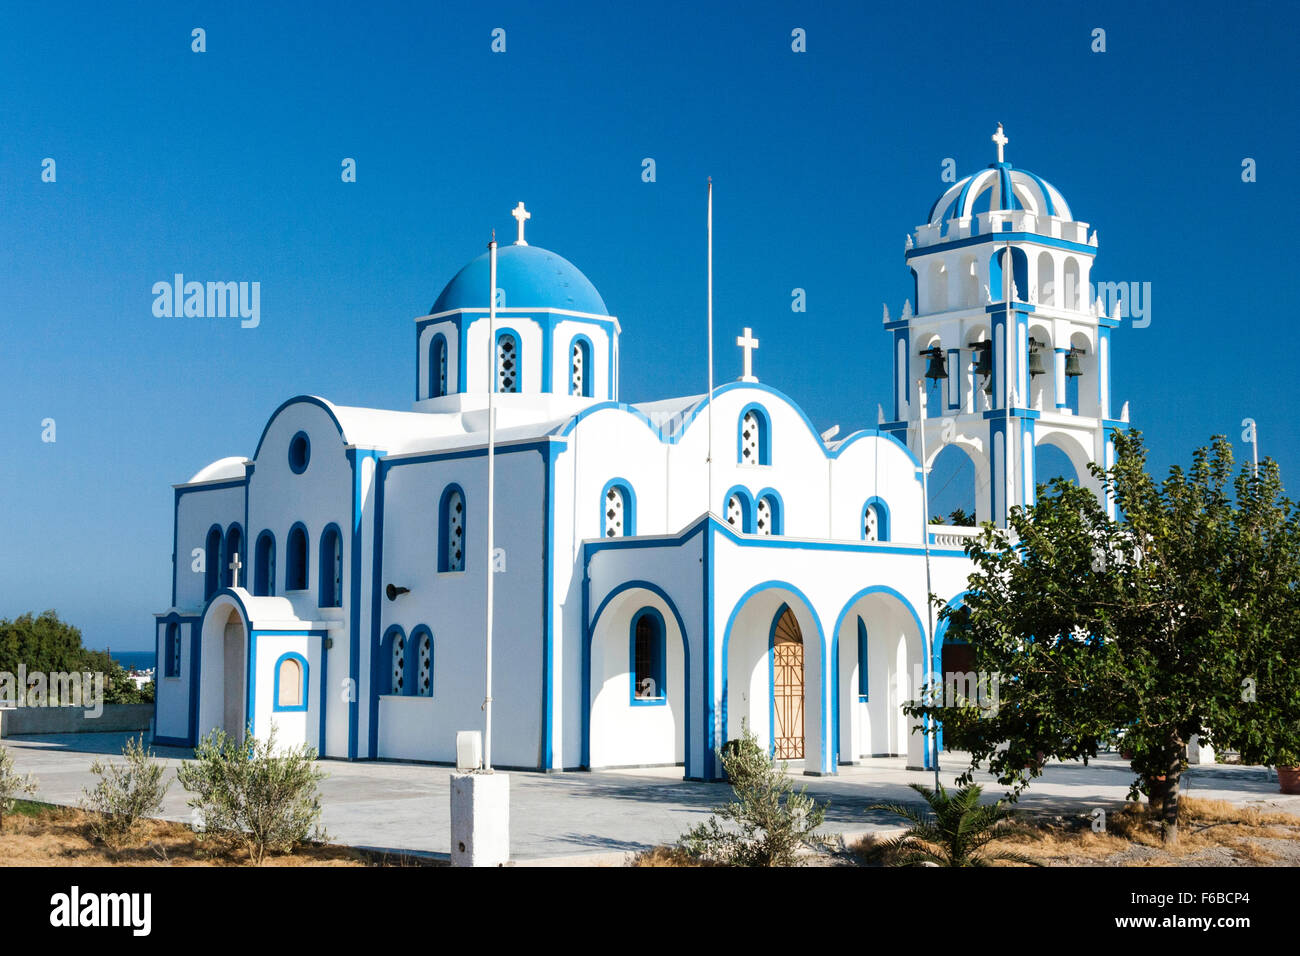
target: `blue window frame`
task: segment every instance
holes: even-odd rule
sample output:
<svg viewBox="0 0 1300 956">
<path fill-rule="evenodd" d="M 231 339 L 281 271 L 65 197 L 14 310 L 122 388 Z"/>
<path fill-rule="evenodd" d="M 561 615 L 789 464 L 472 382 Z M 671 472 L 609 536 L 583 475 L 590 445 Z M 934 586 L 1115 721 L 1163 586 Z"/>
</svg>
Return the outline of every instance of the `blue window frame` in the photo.
<svg viewBox="0 0 1300 956">
<path fill-rule="evenodd" d="M 295 652 L 282 654 L 277 660 L 274 667 L 273 712 L 304 712 L 308 710 L 308 663 L 302 655 Z"/>
<path fill-rule="evenodd" d="M 631 705 L 661 705 L 666 703 L 666 629 L 663 617 L 657 609 L 646 606 L 632 616 L 630 630 L 631 681 L 630 692 Z"/>
<path fill-rule="evenodd" d="M 749 491 L 742 486 L 735 486 L 726 493 L 724 498 L 723 515 L 724 519 L 735 531 L 743 533 L 754 533 L 756 508 L 755 503 Z"/>
<path fill-rule="evenodd" d="M 235 578 L 235 573 L 229 566 L 236 554 L 240 555 L 241 568 L 247 564 L 247 555 L 244 550 L 242 527 L 237 523 L 231 525 L 226 533 L 221 575 L 225 587 L 232 587 L 239 586 L 239 582 Z M 247 573 L 243 579 L 247 583 Z"/>
<path fill-rule="evenodd" d="M 294 524 L 289 533 L 287 541 L 286 572 L 285 591 L 308 590 L 308 536 L 305 526 L 300 522 Z"/>
<path fill-rule="evenodd" d="M 755 513 L 754 532 L 760 535 L 780 535 L 784 533 L 783 514 L 783 501 L 778 493 L 772 489 L 765 489 L 759 493 L 755 507 Z"/>
<path fill-rule="evenodd" d="M 307 469 L 310 458 L 310 441 L 308 435 L 303 431 L 299 431 L 292 438 L 288 447 L 288 461 L 291 471 L 295 474 L 301 474 Z"/>
<path fill-rule="evenodd" d="M 512 329 L 502 329 L 497 332 L 495 348 L 496 352 L 494 365 L 495 371 L 494 389 L 500 393 L 516 393 L 522 391 L 522 352 L 521 337 Z"/>
<path fill-rule="evenodd" d="M 449 357 L 446 337 L 439 333 L 434 335 L 431 341 L 429 353 L 429 380 L 430 384 L 429 397 L 434 398 L 442 397 L 447 394 Z"/>
<path fill-rule="evenodd" d="M 406 682 L 407 692 L 416 696 L 433 697 L 434 651 L 433 635 L 426 625 L 418 625 L 411 634 L 407 666 L 410 672 Z"/>
<path fill-rule="evenodd" d="M 265 530 L 258 536 L 254 561 L 253 584 L 253 592 L 255 596 L 273 596 L 276 592 L 276 552 L 274 536 L 270 530 Z"/>
<path fill-rule="evenodd" d="M 218 591 L 222 580 L 222 558 L 223 534 L 220 525 L 214 525 L 207 534 L 205 546 L 205 586 L 204 599 L 208 600 Z"/>
<path fill-rule="evenodd" d="M 636 535 L 636 499 L 630 483 L 620 477 L 607 482 L 602 490 L 600 502 L 601 509 L 600 528 L 602 537 L 612 538 L 632 536 Z"/>
<path fill-rule="evenodd" d="M 858 659 L 859 663 L 858 674 L 858 697 L 861 702 L 867 702 L 869 698 L 868 643 L 868 633 L 864 620 L 858 616 L 857 624 Z"/>
<path fill-rule="evenodd" d="M 170 678 L 180 677 L 181 661 L 181 652 L 180 629 L 178 623 L 173 622 L 167 624 L 165 631 L 164 653 L 165 657 L 164 676 Z"/>
<path fill-rule="evenodd" d="M 570 346 L 569 365 L 569 380 L 568 395 L 584 397 L 592 397 L 594 370 L 591 365 L 593 352 L 590 340 L 584 335 L 574 336 Z"/>
<path fill-rule="evenodd" d="M 864 504 L 862 518 L 862 540 L 886 542 L 890 540 L 890 514 L 886 503 L 878 497 L 872 497 Z"/>
<path fill-rule="evenodd" d="M 439 513 L 438 566 L 439 572 L 456 572 L 463 571 L 465 567 L 466 504 L 464 493 L 459 485 L 453 483 L 445 489 L 440 500 Z"/>
<path fill-rule="evenodd" d="M 342 586 L 342 557 L 341 534 L 337 524 L 330 523 L 321 536 L 318 571 L 319 575 L 319 607 L 341 607 L 343 591 Z"/>
<path fill-rule="evenodd" d="M 404 630 L 398 625 L 393 625 L 385 633 L 381 646 L 381 661 L 386 670 L 384 678 L 380 682 L 381 694 L 390 695 L 403 695 L 409 693 L 409 688 L 407 656 L 407 640 Z"/>
<path fill-rule="evenodd" d="M 769 415 L 761 405 L 751 403 L 743 408 L 738 419 L 737 442 L 737 462 L 743 464 L 771 465 L 771 425 Z"/>
</svg>

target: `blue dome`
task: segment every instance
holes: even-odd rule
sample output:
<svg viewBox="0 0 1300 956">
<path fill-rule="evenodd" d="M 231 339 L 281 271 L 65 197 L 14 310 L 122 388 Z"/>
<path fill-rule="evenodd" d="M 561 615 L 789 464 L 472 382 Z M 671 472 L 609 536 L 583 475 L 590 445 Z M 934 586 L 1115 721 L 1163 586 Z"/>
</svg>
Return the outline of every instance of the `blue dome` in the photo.
<svg viewBox="0 0 1300 956">
<path fill-rule="evenodd" d="M 955 218 L 965 218 L 974 215 L 977 201 L 985 192 L 990 193 L 989 210 L 1010 210 L 1023 209 L 1038 215 L 1053 216 L 1072 221 L 1072 213 L 1064 198 L 1056 188 L 1032 172 L 1014 168 L 1006 162 L 991 165 L 987 168 L 954 184 L 932 205 L 928 218 L 930 225 L 939 225 Z"/>
<path fill-rule="evenodd" d="M 498 248 L 497 287 L 505 293 L 502 308 L 554 308 L 601 315 L 609 314 L 603 299 L 589 280 L 570 262 L 557 254 L 536 246 L 512 244 Z M 484 253 L 461 269 L 445 287 L 429 313 L 435 314 L 462 309 L 484 309 L 488 308 L 489 254 Z"/>
</svg>

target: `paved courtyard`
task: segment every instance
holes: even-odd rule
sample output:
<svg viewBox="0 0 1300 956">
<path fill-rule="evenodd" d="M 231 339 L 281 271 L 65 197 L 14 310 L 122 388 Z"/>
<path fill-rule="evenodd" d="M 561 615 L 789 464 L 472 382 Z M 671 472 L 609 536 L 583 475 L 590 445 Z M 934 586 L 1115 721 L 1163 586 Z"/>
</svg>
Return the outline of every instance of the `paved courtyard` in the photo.
<svg viewBox="0 0 1300 956">
<path fill-rule="evenodd" d="M 729 786 L 681 781 L 679 768 L 617 772 L 511 773 L 511 848 L 515 862 L 582 863 L 618 862 L 619 854 L 673 841 L 729 796 Z M 361 847 L 446 855 L 449 851 L 449 767 L 393 762 L 350 762 L 331 760 L 320 764 L 329 776 L 322 782 L 323 822 L 332 842 Z M 871 830 L 895 830 L 895 819 L 866 808 L 880 801 L 917 802 L 909 782 L 932 784 L 933 774 L 906 770 L 902 759 L 878 759 L 865 766 L 843 767 L 837 778 L 798 777 L 812 795 L 829 802 L 824 831 L 852 836 Z M 97 757 L 119 755 L 125 734 L 65 734 L 4 739 L 19 772 L 32 772 L 38 779 L 40 800 L 74 806 L 93 779 L 88 766 Z M 1119 808 L 1132 778 L 1126 762 L 1109 754 L 1089 765 L 1053 764 L 1020 800 L 1021 807 L 1083 813 L 1096 807 Z M 1220 765 L 1190 768 L 1185 780 L 1189 795 L 1246 804 L 1267 805 L 1300 814 L 1300 797 L 1280 795 L 1275 773 L 1265 768 Z M 173 782 L 162 816 L 188 822 L 187 794 Z M 964 766 L 959 755 L 946 754 L 941 781 L 948 786 Z M 192 753 L 179 748 L 157 748 L 154 752 L 173 768 Z M 985 791 L 999 793 L 995 783 Z"/>
</svg>

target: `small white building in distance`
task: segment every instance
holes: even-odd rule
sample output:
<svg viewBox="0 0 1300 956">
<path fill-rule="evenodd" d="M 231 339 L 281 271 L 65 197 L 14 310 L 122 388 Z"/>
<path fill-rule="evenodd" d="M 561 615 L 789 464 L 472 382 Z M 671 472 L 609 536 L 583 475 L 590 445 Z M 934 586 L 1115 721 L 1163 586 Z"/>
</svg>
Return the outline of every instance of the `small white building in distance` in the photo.
<svg viewBox="0 0 1300 956">
<path fill-rule="evenodd" d="M 619 393 L 620 324 L 587 277 L 562 256 L 526 242 L 521 202 L 517 242 L 499 249 L 495 335 L 489 336 L 489 258 L 482 254 L 455 275 L 415 326 L 415 400 L 408 412 L 354 407 L 311 396 L 292 397 L 272 413 L 250 457 L 221 458 L 176 487 L 171 609 L 157 615 L 156 743 L 189 746 L 215 727 L 307 743 L 329 758 L 455 762 L 455 732 L 484 726 L 486 575 L 495 559 L 493 762 L 497 767 L 548 770 L 679 764 L 688 779 L 719 778 L 718 748 L 746 725 L 779 756 L 816 775 L 882 755 L 906 755 L 911 766 L 929 765 L 928 749 L 901 709 L 932 672 L 960 667 L 960 649 L 940 631 L 928 638 L 926 544 L 935 593 L 960 602 L 970 565 L 961 547 L 972 528 L 925 525 L 919 452 L 923 426 L 928 461 L 949 444 L 962 448 L 976 464 L 979 518 L 1004 522 L 1009 508 L 1034 499 L 1034 444 L 1055 442 L 1086 476 L 1087 461 L 1110 461 L 1109 334 L 1115 324 L 1085 296 L 1095 244 L 1056 188 L 1002 160 L 949 188 L 907 242 L 917 304 L 884 326 L 896 364 L 891 398 L 879 426 L 825 440 L 792 397 L 753 375 L 753 333 L 741 335 L 745 375 L 706 394 L 626 404 Z M 488 389 L 497 407 L 495 558 L 486 552 Z M 929 387 L 924 419 L 917 380 Z"/>
</svg>

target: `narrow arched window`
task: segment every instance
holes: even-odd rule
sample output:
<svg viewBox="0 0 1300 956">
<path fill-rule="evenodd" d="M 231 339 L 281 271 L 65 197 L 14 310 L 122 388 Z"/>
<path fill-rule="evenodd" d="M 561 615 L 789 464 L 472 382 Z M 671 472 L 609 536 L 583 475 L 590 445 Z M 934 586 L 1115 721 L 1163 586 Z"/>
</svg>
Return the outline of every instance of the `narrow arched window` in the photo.
<svg viewBox="0 0 1300 956">
<path fill-rule="evenodd" d="M 242 530 L 238 524 L 231 526 L 227 531 L 225 539 L 224 562 L 222 569 L 222 577 L 226 587 L 239 587 L 236 571 L 230 565 L 234 562 L 236 554 L 240 556 L 240 566 L 242 567 L 247 556 L 244 551 L 242 540 Z M 247 581 L 247 575 L 243 580 Z"/>
<path fill-rule="evenodd" d="M 181 647 L 179 625 L 175 622 L 167 624 L 165 632 L 165 660 L 164 677 L 179 677 L 181 665 Z"/>
<path fill-rule="evenodd" d="M 319 572 L 320 576 L 319 593 L 319 603 L 321 607 L 342 607 L 342 558 L 341 535 L 338 528 L 331 524 L 322 535 L 320 546 Z"/>
<path fill-rule="evenodd" d="M 390 666 L 390 693 L 396 695 L 406 694 L 406 637 L 400 630 L 393 633 L 391 637 Z"/>
<path fill-rule="evenodd" d="M 591 347 L 589 342 L 584 339 L 575 339 L 571 345 L 569 395 L 584 397 L 590 397 L 592 393 L 591 382 Z"/>
<path fill-rule="evenodd" d="M 737 489 L 728 494 L 725 505 L 725 519 L 730 526 L 740 533 L 753 533 L 754 529 L 752 501 L 747 493 Z"/>
<path fill-rule="evenodd" d="M 631 536 L 635 534 L 634 501 L 630 488 L 621 483 L 610 483 L 606 488 L 602 498 L 602 536 L 609 538 Z"/>
<path fill-rule="evenodd" d="M 858 695 L 860 701 L 867 702 L 869 694 L 868 649 L 868 635 L 865 623 L 860 616 L 857 623 L 858 657 L 859 662 L 858 675 Z"/>
<path fill-rule="evenodd" d="M 276 662 L 274 684 L 274 711 L 307 711 L 307 695 L 306 681 L 307 671 L 305 659 L 294 653 L 282 655 Z"/>
<path fill-rule="evenodd" d="M 666 697 L 666 638 L 663 618 L 655 608 L 643 608 L 633 618 L 631 627 L 632 675 L 632 702 L 637 703 L 662 703 Z"/>
<path fill-rule="evenodd" d="M 519 344 L 514 333 L 504 332 L 498 335 L 496 346 L 496 386 L 499 393 L 514 393 L 519 391 L 520 375 L 521 371 L 519 359 Z"/>
<path fill-rule="evenodd" d="M 771 461 L 770 450 L 771 437 L 769 420 L 764 410 L 758 406 L 749 406 L 742 413 L 738 428 L 738 462 L 742 464 L 770 465 Z"/>
<path fill-rule="evenodd" d="M 205 600 L 209 599 L 218 591 L 222 578 L 222 554 L 223 536 L 220 527 L 215 526 L 208 532 L 205 549 Z"/>
<path fill-rule="evenodd" d="M 463 493 L 458 486 L 450 486 L 443 493 L 440 509 L 439 571 L 446 572 L 463 571 L 465 566 L 465 502 Z"/>
<path fill-rule="evenodd" d="M 305 527 L 297 523 L 289 533 L 287 546 L 286 591 L 301 591 L 308 589 L 308 539 Z"/>
<path fill-rule="evenodd" d="M 258 537 L 254 562 L 253 585 L 254 596 L 271 596 L 275 594 L 275 544 L 273 534 L 268 530 L 264 530 Z"/>
<path fill-rule="evenodd" d="M 762 494 L 756 503 L 755 533 L 764 536 L 778 535 L 782 533 L 781 524 L 780 503 L 775 494 Z"/>
<path fill-rule="evenodd" d="M 863 511 L 863 539 L 867 541 L 889 541 L 889 518 L 887 509 L 882 502 L 872 500 L 865 505 Z"/>
<path fill-rule="evenodd" d="M 431 341 L 429 361 L 430 389 L 429 398 L 435 398 L 447 395 L 448 359 L 448 350 L 446 338 L 440 334 L 436 334 Z"/>
<path fill-rule="evenodd" d="M 415 645 L 416 661 L 416 672 L 414 692 L 417 696 L 428 697 L 433 697 L 433 641 L 431 632 L 425 627 L 421 625 L 412 635 Z"/>
</svg>

